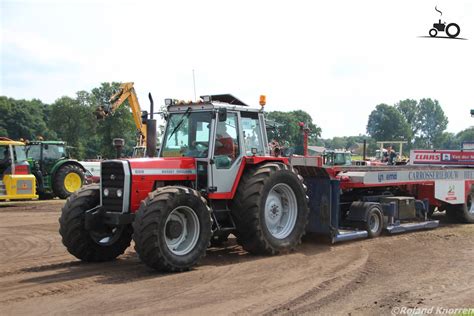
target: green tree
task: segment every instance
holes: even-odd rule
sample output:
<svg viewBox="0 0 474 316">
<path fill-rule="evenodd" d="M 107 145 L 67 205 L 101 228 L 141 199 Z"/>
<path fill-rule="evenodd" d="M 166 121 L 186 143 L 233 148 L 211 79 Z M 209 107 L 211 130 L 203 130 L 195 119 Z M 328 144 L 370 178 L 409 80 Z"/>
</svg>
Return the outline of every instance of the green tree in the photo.
<svg viewBox="0 0 474 316">
<path fill-rule="evenodd" d="M 301 131 L 298 122 L 303 122 L 310 129 L 309 140 L 309 144 L 316 144 L 317 139 L 321 134 L 321 128 L 314 124 L 311 116 L 306 112 L 302 110 L 296 110 L 291 112 L 273 111 L 268 113 L 267 118 L 268 120 L 276 122 L 278 126 L 276 128 L 267 130 L 269 139 L 275 139 L 282 142 L 287 141 L 291 145 L 295 145 L 301 143 Z"/>
<path fill-rule="evenodd" d="M 460 132 L 456 135 L 456 140 L 459 147 L 460 147 L 463 142 L 472 141 L 470 142 L 474 141 L 474 126 L 472 126 Z"/>
<path fill-rule="evenodd" d="M 411 129 L 405 118 L 394 106 L 390 106 L 386 104 L 379 104 L 371 113 L 368 120 L 367 129 L 367 133 L 373 138 L 378 141 L 405 140 L 411 139 L 412 135 Z"/>
<path fill-rule="evenodd" d="M 446 117 L 442 108 L 437 100 L 433 100 L 429 99 L 421 99 L 419 102 L 419 114 L 418 112 L 419 120 L 419 131 L 420 137 L 424 139 L 428 148 L 440 148 L 441 143 L 443 138 L 443 132 L 446 130 L 448 122 L 448 118 Z"/>
<path fill-rule="evenodd" d="M 34 139 L 38 136 L 50 137 L 54 137 L 54 133 L 49 129 L 44 119 L 44 110 L 48 106 L 37 99 L 29 100 L 17 100 L 1 96 L 0 99 L 0 112 L 2 118 L 0 122 L 0 132 L 6 136 L 14 139 L 18 139 L 22 138 L 27 139 Z"/>
<path fill-rule="evenodd" d="M 99 134 L 98 143 L 100 149 L 99 154 L 105 157 L 111 158 L 115 156 L 115 149 L 112 144 L 114 138 L 123 138 L 125 141 L 125 152 L 131 154 L 133 147 L 136 143 L 136 130 L 130 110 L 127 102 L 126 102 L 115 111 L 113 115 L 110 115 L 103 120 L 98 122 L 96 133 Z M 112 83 L 102 83 L 100 87 L 92 89 L 92 90 L 88 98 L 83 95 L 79 96 L 85 98 L 83 102 L 88 102 L 90 105 L 90 110 L 93 112 L 99 105 L 103 105 L 108 102 L 113 93 L 115 93 L 119 86 L 119 83 L 114 82 Z"/>
<path fill-rule="evenodd" d="M 417 134 L 420 127 L 420 120 L 418 102 L 412 99 L 407 99 L 399 102 L 395 105 L 396 108 L 402 115 L 411 128 L 411 138 L 407 139 L 408 143 L 407 149 L 409 149 L 414 139 L 413 139 Z"/>
<path fill-rule="evenodd" d="M 58 99 L 51 105 L 51 109 L 49 117 L 49 125 L 53 127 L 59 139 L 67 142 L 69 146 L 72 146 L 72 152 L 74 157 L 80 159 L 86 158 L 85 145 L 85 140 L 94 134 L 94 130 L 90 129 L 90 122 L 93 118 L 89 107 L 81 105 L 77 98 L 75 99 L 65 96 Z"/>
<path fill-rule="evenodd" d="M 445 132 L 441 134 L 437 140 L 439 148 L 444 149 L 459 149 L 460 147 L 460 143 L 458 139 L 455 134 L 447 132 Z"/>
</svg>

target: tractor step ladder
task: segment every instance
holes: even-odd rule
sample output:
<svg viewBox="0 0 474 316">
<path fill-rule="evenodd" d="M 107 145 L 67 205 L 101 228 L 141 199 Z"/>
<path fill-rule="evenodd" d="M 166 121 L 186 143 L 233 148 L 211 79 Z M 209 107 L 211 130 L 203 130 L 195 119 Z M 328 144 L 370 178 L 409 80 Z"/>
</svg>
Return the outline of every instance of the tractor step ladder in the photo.
<svg viewBox="0 0 474 316">
<path fill-rule="evenodd" d="M 230 211 L 227 207 L 224 209 L 215 209 L 212 213 L 212 217 L 216 224 L 216 226 L 217 230 L 222 231 L 232 231 L 236 229 L 235 223 L 231 215 Z M 225 220 L 218 220 L 218 218 L 217 214 L 225 214 Z"/>
</svg>

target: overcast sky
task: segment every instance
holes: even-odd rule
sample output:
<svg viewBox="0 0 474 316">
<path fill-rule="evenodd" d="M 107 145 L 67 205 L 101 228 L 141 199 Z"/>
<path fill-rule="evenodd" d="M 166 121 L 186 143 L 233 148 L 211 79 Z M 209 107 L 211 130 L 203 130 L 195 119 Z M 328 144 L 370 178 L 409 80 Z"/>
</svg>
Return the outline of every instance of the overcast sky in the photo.
<svg viewBox="0 0 474 316">
<path fill-rule="evenodd" d="M 74 97 L 76 91 L 93 89 L 106 81 L 133 81 L 143 109 L 148 108 L 147 92 L 153 93 L 156 103 L 162 103 L 164 98 L 193 99 L 192 69 L 195 70 L 197 95 L 231 93 L 250 105 L 257 105 L 259 94 L 267 94 L 267 111 L 302 109 L 311 114 L 315 123 L 323 129 L 322 138 L 365 134 L 368 116 L 378 103 L 394 104 L 402 99 L 431 97 L 439 101 L 449 119 L 448 132 L 458 132 L 474 124 L 469 112 L 474 106 L 474 1 L 380 1 L 187 1 L 1 1 L 1 69 L 0 94 L 15 98 L 37 98 L 49 103 L 64 95 Z M 455 22 L 462 28 L 459 37 L 469 40 L 422 38 L 439 18 L 448 23 Z M 443 14 L 435 12 L 435 5 Z"/>
</svg>

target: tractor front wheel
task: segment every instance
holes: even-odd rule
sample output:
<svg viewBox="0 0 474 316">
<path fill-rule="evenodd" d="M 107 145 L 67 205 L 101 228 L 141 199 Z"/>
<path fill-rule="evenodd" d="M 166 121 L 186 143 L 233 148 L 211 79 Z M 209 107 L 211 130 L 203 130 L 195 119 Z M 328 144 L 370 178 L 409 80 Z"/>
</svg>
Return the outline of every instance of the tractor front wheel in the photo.
<svg viewBox="0 0 474 316">
<path fill-rule="evenodd" d="M 157 270 L 175 272 L 185 271 L 196 265 L 200 258 L 204 256 L 211 239 L 211 213 L 206 201 L 197 191 L 187 187 L 175 186 L 170 186 L 158 189 L 152 193 L 143 201 L 137 213 L 133 224 L 134 230 L 133 239 L 135 243 L 135 249 L 141 260 L 150 267 Z"/>
<path fill-rule="evenodd" d="M 84 172 L 79 166 L 72 164 L 66 164 L 61 167 L 56 173 L 53 182 L 53 190 L 56 196 L 62 199 L 69 197 L 72 193 L 80 189 L 85 181 L 85 177 Z"/>
<path fill-rule="evenodd" d="M 62 213 L 59 220 L 60 226 L 60 233 L 62 237 L 62 241 L 70 253 L 79 259 L 90 262 L 99 262 L 112 260 L 123 253 L 130 244 L 132 233 L 131 225 L 111 226 L 105 224 L 97 225 L 93 229 L 87 230 L 85 224 L 85 212 L 100 204 L 99 185 L 94 184 L 84 187 L 75 193 L 71 195 L 62 209 Z"/>
</svg>

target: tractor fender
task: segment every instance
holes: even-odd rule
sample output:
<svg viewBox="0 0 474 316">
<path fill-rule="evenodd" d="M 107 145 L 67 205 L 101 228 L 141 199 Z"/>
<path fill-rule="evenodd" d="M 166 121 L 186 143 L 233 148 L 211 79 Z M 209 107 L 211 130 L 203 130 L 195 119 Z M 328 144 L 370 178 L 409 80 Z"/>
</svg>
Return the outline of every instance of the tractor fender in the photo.
<svg viewBox="0 0 474 316">
<path fill-rule="evenodd" d="M 270 162 L 278 162 L 283 163 L 289 165 L 288 159 L 285 156 L 284 158 L 278 157 L 273 157 L 269 159 L 266 157 L 243 157 L 240 163 L 240 166 L 233 184 L 230 199 L 234 198 L 239 184 L 242 177 L 245 171 L 252 167 L 254 168 L 262 164 Z"/>
<path fill-rule="evenodd" d="M 66 165 L 75 165 L 82 169 L 84 173 L 86 173 L 86 169 L 76 160 L 72 159 L 65 159 L 57 162 L 53 167 L 51 171 L 51 175 L 53 180 L 55 176 L 57 171 L 63 166 Z"/>
</svg>

